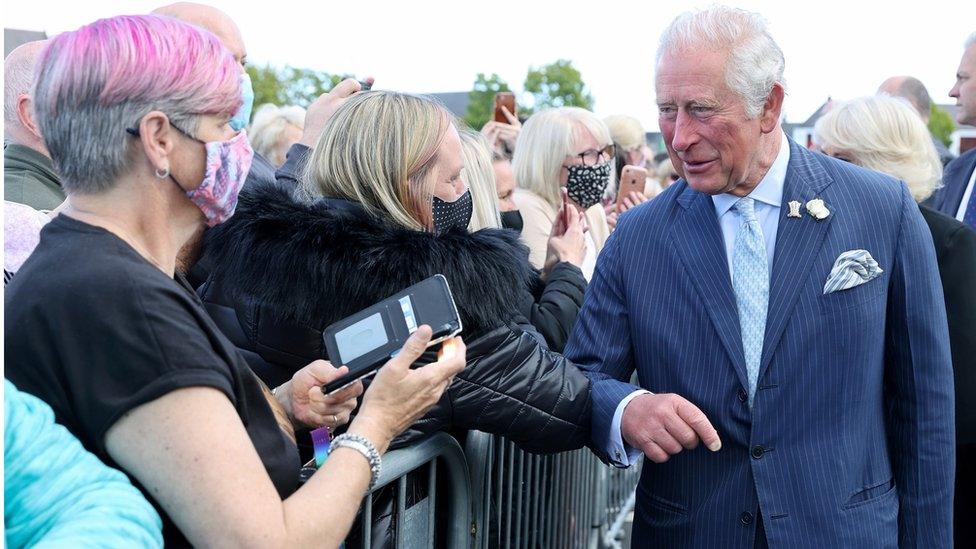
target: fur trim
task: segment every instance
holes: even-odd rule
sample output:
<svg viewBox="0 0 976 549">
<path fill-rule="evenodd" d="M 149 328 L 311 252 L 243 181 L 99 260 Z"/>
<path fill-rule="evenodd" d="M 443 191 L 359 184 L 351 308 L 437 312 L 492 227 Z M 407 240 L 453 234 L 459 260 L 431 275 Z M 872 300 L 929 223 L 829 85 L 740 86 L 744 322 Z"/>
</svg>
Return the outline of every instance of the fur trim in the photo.
<svg viewBox="0 0 976 549">
<path fill-rule="evenodd" d="M 537 272 L 528 264 L 528 251 L 513 230 L 493 229 L 472 233 L 459 230 L 440 235 L 397 227 L 369 215 L 357 205 L 342 201 L 320 200 L 311 204 L 298 201 L 289 190 L 276 184 L 248 188 L 242 193 L 234 217 L 208 232 L 206 246 L 207 263 L 214 267 L 210 280 L 235 300 L 257 301 L 281 317 L 319 330 L 437 273 L 447 277 L 467 335 L 478 334 L 512 319 L 519 311 L 519 303 L 541 285 Z"/>
</svg>

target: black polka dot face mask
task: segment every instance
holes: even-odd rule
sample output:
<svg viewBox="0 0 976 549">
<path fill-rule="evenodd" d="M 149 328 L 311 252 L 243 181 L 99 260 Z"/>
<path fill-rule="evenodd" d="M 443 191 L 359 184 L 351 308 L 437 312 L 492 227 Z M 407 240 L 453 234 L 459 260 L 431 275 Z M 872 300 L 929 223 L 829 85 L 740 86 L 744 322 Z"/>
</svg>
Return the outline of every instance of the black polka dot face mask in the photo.
<svg viewBox="0 0 976 549">
<path fill-rule="evenodd" d="M 600 202 L 610 180 L 611 170 L 611 162 L 606 162 L 595 166 L 576 165 L 568 167 L 567 191 L 568 197 L 574 201 L 585 210 Z"/>
<path fill-rule="evenodd" d="M 466 190 L 464 194 L 453 202 L 447 202 L 442 200 L 435 196 L 432 202 L 432 209 L 433 223 L 436 233 L 440 234 L 448 231 L 453 228 L 466 228 L 470 221 L 473 209 L 472 199 L 470 190 Z"/>
</svg>

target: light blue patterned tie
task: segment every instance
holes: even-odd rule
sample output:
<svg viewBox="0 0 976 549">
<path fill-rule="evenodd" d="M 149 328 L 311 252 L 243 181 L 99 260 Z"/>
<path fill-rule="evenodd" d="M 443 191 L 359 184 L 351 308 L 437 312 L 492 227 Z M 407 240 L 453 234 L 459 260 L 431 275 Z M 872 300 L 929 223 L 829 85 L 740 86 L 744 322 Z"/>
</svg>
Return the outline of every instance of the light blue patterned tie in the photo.
<svg viewBox="0 0 976 549">
<path fill-rule="evenodd" d="M 733 207 L 742 218 L 742 223 L 736 235 L 733 251 L 733 287 L 735 292 L 748 377 L 749 389 L 749 404 L 751 408 L 757 386 L 760 362 L 763 346 L 769 295 L 769 272 L 764 238 L 755 211 L 754 199 L 746 197 L 739 199 Z"/>
</svg>

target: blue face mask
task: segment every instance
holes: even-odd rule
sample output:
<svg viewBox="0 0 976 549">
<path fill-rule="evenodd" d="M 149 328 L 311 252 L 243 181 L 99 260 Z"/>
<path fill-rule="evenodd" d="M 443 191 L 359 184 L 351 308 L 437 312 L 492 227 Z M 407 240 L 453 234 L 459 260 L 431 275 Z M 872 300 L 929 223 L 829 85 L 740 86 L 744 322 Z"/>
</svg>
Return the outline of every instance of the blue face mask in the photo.
<svg viewBox="0 0 976 549">
<path fill-rule="evenodd" d="M 253 106 L 254 98 L 254 93 L 252 83 L 248 73 L 243 72 L 241 76 L 241 87 L 242 105 L 238 111 L 229 122 L 230 127 L 235 131 L 239 131 L 245 128 L 249 123 Z"/>
</svg>

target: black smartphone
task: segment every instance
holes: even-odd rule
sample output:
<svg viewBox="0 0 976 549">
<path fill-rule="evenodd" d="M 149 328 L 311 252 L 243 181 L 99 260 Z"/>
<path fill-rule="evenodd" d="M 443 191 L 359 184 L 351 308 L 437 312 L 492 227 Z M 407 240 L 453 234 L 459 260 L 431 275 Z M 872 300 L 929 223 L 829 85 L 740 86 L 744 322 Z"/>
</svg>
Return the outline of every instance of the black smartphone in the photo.
<svg viewBox="0 0 976 549">
<path fill-rule="evenodd" d="M 433 334 L 429 345 L 435 344 L 459 334 L 463 328 L 447 279 L 439 273 L 372 306 L 331 325 L 323 331 L 323 342 L 330 360 L 335 366 L 344 365 L 349 368 L 349 373 L 321 387 L 324 393 L 331 393 L 355 381 L 373 374 L 383 364 L 398 353 L 410 335 L 420 326 L 425 324 L 431 327 Z"/>
</svg>

